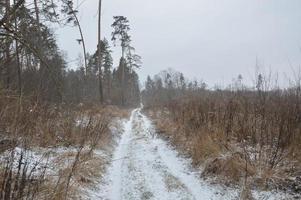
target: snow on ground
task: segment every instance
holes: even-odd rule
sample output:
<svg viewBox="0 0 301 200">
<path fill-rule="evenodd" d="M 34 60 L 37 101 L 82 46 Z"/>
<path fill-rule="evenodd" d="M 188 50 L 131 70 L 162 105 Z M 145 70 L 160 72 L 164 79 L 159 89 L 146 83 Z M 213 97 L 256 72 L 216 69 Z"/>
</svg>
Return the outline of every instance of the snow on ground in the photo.
<svg viewBox="0 0 301 200">
<path fill-rule="evenodd" d="M 94 192 L 90 199 L 130 200 L 139 199 L 173 200 L 178 199 L 236 199 L 237 195 L 237 190 L 226 191 L 223 187 L 218 188 L 200 180 L 198 173 L 193 171 L 189 165 L 189 161 L 179 157 L 176 151 L 169 147 L 166 142 L 156 136 L 150 120 L 146 116 L 141 113 L 140 109 L 135 109 L 132 113 L 129 121 L 124 124 L 124 133 L 121 138 L 118 146 L 113 156 L 112 163 L 108 170 L 108 172 L 103 181 L 99 186 L 99 190 Z"/>
<path fill-rule="evenodd" d="M 59 169 L 66 167 L 72 163 L 74 159 L 74 156 L 62 156 L 69 154 L 76 154 L 76 148 L 67 147 L 41 148 L 37 148 L 25 149 L 20 147 L 16 147 L 12 150 L 8 150 L 0 155 L 0 161 L 2 164 L 7 162 L 8 159 L 13 159 L 13 170 L 17 171 L 21 156 L 22 156 L 22 167 L 26 163 L 28 169 L 28 173 L 32 173 L 32 170 L 34 170 L 34 173 L 37 174 L 45 170 L 47 176 L 53 176 L 58 174 Z"/>
<path fill-rule="evenodd" d="M 101 200 L 145 200 L 147 199 L 160 200 L 230 200 L 239 199 L 239 189 L 227 188 L 223 186 L 213 185 L 206 181 L 200 178 L 200 172 L 193 169 L 190 164 L 190 160 L 182 157 L 166 142 L 162 139 L 157 137 L 155 130 L 151 122 L 146 116 L 141 113 L 141 109 L 136 109 L 132 111 L 129 121 L 116 121 L 115 126 L 111 125 L 111 130 L 116 140 L 120 138 L 116 145 L 116 149 L 111 150 L 99 149 L 94 152 L 96 156 L 108 161 L 108 165 L 107 172 L 101 180 L 99 178 L 97 187 L 82 188 L 82 199 Z M 59 161 L 56 159 L 61 155 L 76 152 L 76 148 L 64 148 L 60 148 L 40 149 L 26 150 L 26 157 L 34 163 L 39 163 L 40 166 L 47 166 L 48 175 L 56 174 L 58 169 L 57 164 L 67 165 L 73 161 L 74 157 L 64 157 Z M 280 193 L 252 191 L 255 199 L 265 199 L 274 200 L 287 199 L 284 194 Z M 22 149 L 17 147 L 15 151 L 16 156 L 20 155 Z M 1 163 L 6 155 L 9 157 L 9 153 L 4 153 L 0 158 Z M 117 126 L 122 123 L 124 126 Z"/>
<path fill-rule="evenodd" d="M 180 157 L 176 151 L 163 140 L 157 137 L 151 122 L 146 116 L 141 113 L 141 108 L 133 110 L 129 121 L 124 122 L 124 132 L 115 151 L 110 165 L 107 170 L 106 174 L 96 190 L 90 191 L 90 195 L 88 199 L 96 200 L 100 199 L 107 200 L 142 200 L 146 199 L 163 200 L 217 200 L 230 200 L 239 198 L 239 190 L 211 184 L 200 178 L 200 173 L 194 170 L 190 164 L 190 160 Z M 252 191 L 256 199 L 284 199 L 283 194 L 277 193 Z"/>
<path fill-rule="evenodd" d="M 71 165 L 74 161 L 75 156 L 79 148 L 73 146 L 65 147 L 61 146 L 57 147 L 42 148 L 38 147 L 26 148 L 18 146 L 13 149 L 8 150 L 4 152 L 0 155 L 0 162 L 2 167 L 5 167 L 7 161 L 13 159 L 13 170 L 17 171 L 21 156 L 22 154 L 22 167 L 26 163 L 28 170 L 29 174 L 33 169 L 36 174 L 44 171 L 46 167 L 46 176 L 57 176 L 60 169 L 64 169 Z M 114 138 L 118 138 L 122 129 L 123 128 L 119 126 L 124 122 L 124 119 L 117 118 L 112 121 L 109 127 L 112 134 Z M 97 157 L 105 160 L 109 160 L 111 156 L 112 149 L 110 145 L 104 146 L 100 149 L 95 149 L 94 152 Z M 84 126 L 89 122 L 89 118 L 85 116 L 83 117 L 79 117 L 79 120 L 75 121 L 77 126 Z M 85 146 L 82 152 L 89 151 L 89 146 Z"/>
</svg>

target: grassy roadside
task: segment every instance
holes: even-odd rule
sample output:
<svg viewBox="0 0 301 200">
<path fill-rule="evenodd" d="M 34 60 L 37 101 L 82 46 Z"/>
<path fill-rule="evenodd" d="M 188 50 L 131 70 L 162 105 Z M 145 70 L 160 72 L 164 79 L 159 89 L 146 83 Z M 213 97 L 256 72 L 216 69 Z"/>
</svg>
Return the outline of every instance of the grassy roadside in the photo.
<svg viewBox="0 0 301 200">
<path fill-rule="evenodd" d="M 21 104 L 17 98 L 9 96 L 0 96 L 0 157 L 1 161 L 0 168 L 0 199 L 78 199 L 83 193 L 83 189 L 87 187 L 92 187 L 101 176 L 104 169 L 105 161 L 105 155 L 99 155 L 96 151 L 105 152 L 102 150 L 112 143 L 113 133 L 111 128 L 118 125 L 115 120 L 124 118 L 128 116 L 128 111 L 112 106 L 103 107 L 98 105 L 49 105 L 33 104 L 32 101 L 24 99 Z"/>
<path fill-rule="evenodd" d="M 171 111 L 166 107 L 153 108 L 144 110 L 154 121 L 158 133 L 169 141 L 184 154 L 192 158 L 192 164 L 197 168 L 201 169 L 203 178 L 209 178 L 212 183 L 222 183 L 226 185 L 235 187 L 242 186 L 248 190 L 253 189 L 267 190 L 276 190 L 294 194 L 296 198 L 300 198 L 301 184 L 301 170 L 300 160 L 297 159 L 298 155 L 291 156 L 289 153 L 283 152 L 287 156 L 283 157 L 275 167 L 271 168 L 264 165 L 260 165 L 259 156 L 263 157 L 268 156 L 269 149 L 263 149 L 259 155 L 257 149 L 245 142 L 239 142 L 236 137 L 227 138 L 222 127 L 219 127 L 212 124 L 208 126 L 202 126 L 194 128 L 188 123 L 200 116 L 185 116 L 186 120 L 181 117 L 175 118 Z M 190 111 L 182 105 L 183 109 L 179 108 L 176 112 L 182 113 L 182 110 Z M 248 193 L 248 191 L 242 193 Z"/>
</svg>

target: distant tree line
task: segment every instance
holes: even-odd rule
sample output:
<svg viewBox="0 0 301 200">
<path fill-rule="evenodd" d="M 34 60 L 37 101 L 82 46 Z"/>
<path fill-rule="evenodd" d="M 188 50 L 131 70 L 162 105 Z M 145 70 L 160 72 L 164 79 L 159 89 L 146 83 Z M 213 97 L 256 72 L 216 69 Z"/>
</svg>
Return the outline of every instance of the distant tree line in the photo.
<svg viewBox="0 0 301 200">
<path fill-rule="evenodd" d="M 189 93 L 192 94 L 196 92 L 202 90 L 206 90 L 207 86 L 205 82 L 195 80 L 191 81 L 184 77 L 183 73 L 174 70 L 170 68 L 160 72 L 153 77 L 147 76 L 147 79 L 145 83 L 145 87 L 142 93 L 142 98 L 145 106 L 157 106 L 169 103 L 173 100 L 177 99 L 184 96 L 184 95 Z"/>
<path fill-rule="evenodd" d="M 134 71 L 141 66 L 141 60 L 140 56 L 136 55 L 134 49 L 131 45 L 131 38 L 129 34 L 129 22 L 126 17 L 120 16 L 114 17 L 114 22 L 112 26 L 112 41 L 116 44 L 120 41 L 122 49 L 122 55 L 118 66 L 114 69 L 109 41 L 105 38 L 97 45 L 97 50 L 92 54 L 86 53 L 84 37 L 77 15 L 78 11 L 72 0 L 44 0 L 46 1 L 28 0 L 5 0 L 0 2 L 0 88 L 2 93 L 13 94 L 22 99 L 22 97 L 29 97 L 38 102 L 59 103 L 64 102 L 69 103 L 92 102 L 98 102 L 106 104 L 113 104 L 127 106 L 132 106 L 138 104 L 140 100 L 139 82 L 137 73 Z M 57 24 L 61 26 L 70 26 L 78 27 L 80 38 L 75 41 L 79 43 L 83 49 L 83 55 L 79 62 L 78 70 L 69 70 L 65 56 L 58 47 L 54 33 L 50 27 L 51 24 Z"/>
<path fill-rule="evenodd" d="M 247 164 L 253 166 L 259 166 L 259 168 L 269 170 L 273 169 L 284 163 L 289 158 L 299 165 L 301 156 L 299 151 L 301 147 L 301 73 L 296 73 L 296 79 L 290 81 L 290 86 L 286 88 L 282 88 L 277 85 L 277 81 L 271 75 L 257 74 L 253 87 L 248 87 L 243 84 L 243 78 L 240 74 L 231 85 L 224 89 L 216 88 L 212 89 L 208 89 L 205 83 L 185 79 L 182 73 L 171 70 L 167 70 L 160 73 L 152 78 L 149 76 L 146 81 L 144 90 L 142 92 L 142 97 L 145 108 L 149 108 L 154 110 L 165 111 L 175 124 L 182 128 L 179 134 L 190 140 L 196 136 L 201 139 L 209 137 L 217 144 L 221 144 L 222 148 L 229 149 L 231 144 L 243 144 L 242 146 L 250 149 L 245 149 L 245 155 L 248 159 Z M 201 143 L 196 143 L 192 155 L 202 149 Z M 252 149 L 258 154 L 253 158 L 247 157 L 253 153 L 249 150 Z"/>
</svg>

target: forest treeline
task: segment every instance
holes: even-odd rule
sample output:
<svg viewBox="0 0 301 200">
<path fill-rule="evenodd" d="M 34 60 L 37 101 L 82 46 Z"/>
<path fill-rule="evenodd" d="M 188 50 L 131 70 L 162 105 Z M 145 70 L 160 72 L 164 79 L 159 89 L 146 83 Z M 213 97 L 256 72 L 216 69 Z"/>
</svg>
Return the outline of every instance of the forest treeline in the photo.
<svg viewBox="0 0 301 200">
<path fill-rule="evenodd" d="M 0 0 L 0 161 L 0 200 L 21 199 L 82 199 L 82 188 L 87 184 L 92 185 L 101 175 L 104 160 L 94 155 L 94 150 L 111 144 L 113 135 L 109 127 L 116 125 L 116 118 L 125 118 L 128 114 L 122 107 L 132 107 L 140 104 L 140 93 L 138 76 L 136 70 L 141 67 L 141 58 L 136 53 L 131 41 L 129 20 L 123 16 L 115 16 L 112 20 L 112 36 L 109 40 L 101 36 L 101 0 L 94 3 L 99 6 L 98 38 L 95 32 L 95 52 L 87 52 L 85 45 L 85 36 L 78 17 L 81 3 L 77 5 L 71 0 Z M 76 69 L 69 69 L 69 64 L 64 53 L 59 48 L 53 27 L 63 27 L 71 25 L 78 34 L 78 39 L 74 40 L 81 52 Z M 121 46 L 122 53 L 118 66 L 113 66 L 113 62 L 111 45 Z"/>
<path fill-rule="evenodd" d="M 162 134 L 171 138 L 172 142 L 181 148 L 192 157 L 195 165 L 202 165 L 206 168 L 203 173 L 223 177 L 226 182 L 237 183 L 248 181 L 251 186 L 261 186 L 265 188 L 269 187 L 281 189 L 288 189 L 295 192 L 300 192 L 300 182 L 298 178 L 289 179 L 288 177 L 300 177 L 301 167 L 301 77 L 296 74 L 296 79 L 290 81 L 290 88 L 281 88 L 272 77 L 257 73 L 253 87 L 248 87 L 243 83 L 243 78 L 240 74 L 230 86 L 224 89 L 216 88 L 210 90 L 204 82 L 190 81 L 184 77 L 182 73 L 171 70 L 166 70 L 153 77 L 148 77 L 142 94 L 142 98 L 146 109 L 150 110 L 154 119 L 157 119 L 157 125 Z"/>
<path fill-rule="evenodd" d="M 114 68 L 112 59 L 109 39 L 101 39 L 100 44 L 95 43 L 96 51 L 90 54 L 86 51 L 85 47 L 83 30 L 81 30 L 80 22 L 77 17 L 78 13 L 78 7 L 70 0 L 43 1 L 31 0 L 33 1 L 17 0 L 13 1 L 5 0 L 0 3 L 0 87 L 2 92 L 21 97 L 29 97 L 36 102 L 57 103 L 78 103 L 82 102 L 112 104 L 116 105 L 131 106 L 136 105 L 140 102 L 139 95 L 139 84 L 138 76 L 135 70 L 141 66 L 141 58 L 135 53 L 135 49 L 131 46 L 130 27 L 129 22 L 126 17 L 120 16 L 114 17 L 112 27 L 112 36 L 111 41 L 116 45 L 120 45 L 122 49 L 122 55 L 118 66 Z M 79 29 L 79 39 L 73 41 L 79 44 L 79 50 L 83 48 L 83 55 L 78 61 L 78 68 L 73 70 L 68 69 L 68 62 L 65 56 L 59 48 L 53 31 L 51 26 L 74 26 L 75 30 Z"/>
</svg>

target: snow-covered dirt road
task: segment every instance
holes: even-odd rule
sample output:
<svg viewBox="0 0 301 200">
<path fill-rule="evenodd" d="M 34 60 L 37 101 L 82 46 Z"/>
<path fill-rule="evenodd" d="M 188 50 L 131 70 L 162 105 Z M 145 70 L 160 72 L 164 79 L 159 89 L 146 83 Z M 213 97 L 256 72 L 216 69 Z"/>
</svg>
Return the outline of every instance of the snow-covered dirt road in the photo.
<svg viewBox="0 0 301 200">
<path fill-rule="evenodd" d="M 218 189 L 207 183 L 201 181 L 198 177 L 197 173 L 193 172 L 189 165 L 189 161 L 179 157 L 176 151 L 171 148 L 166 142 L 156 136 L 154 129 L 149 119 L 141 113 L 141 108 L 133 110 L 129 121 L 124 124 L 124 132 L 121 138 L 118 146 L 114 153 L 112 162 L 104 179 L 98 191 L 94 196 L 94 199 L 125 200 L 147 199 L 164 200 L 174 200 L 181 199 L 185 200 L 196 199 L 233 199 L 229 194 L 236 196 L 233 192 L 225 192 L 222 188 Z"/>
<path fill-rule="evenodd" d="M 162 139 L 157 137 L 155 130 L 149 118 L 141 113 L 141 108 L 132 111 L 130 119 L 124 123 L 122 134 L 109 165 L 104 176 L 96 189 L 87 191 L 89 200 L 145 200 L 149 199 L 154 200 L 235 200 L 240 199 L 240 189 L 235 189 L 219 185 L 213 185 L 201 178 L 198 172 L 193 169 L 190 165 L 190 160 L 179 156 L 176 150 L 171 147 L 167 142 Z M 252 193 L 255 200 L 284 200 L 293 199 L 280 192 L 270 192 L 253 190 Z"/>
</svg>

